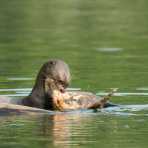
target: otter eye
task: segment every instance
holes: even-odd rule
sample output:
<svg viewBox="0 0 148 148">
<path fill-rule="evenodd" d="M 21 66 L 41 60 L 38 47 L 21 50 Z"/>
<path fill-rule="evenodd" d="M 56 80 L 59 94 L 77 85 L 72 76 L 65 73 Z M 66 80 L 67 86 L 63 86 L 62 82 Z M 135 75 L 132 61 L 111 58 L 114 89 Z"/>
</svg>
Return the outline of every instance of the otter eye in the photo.
<svg viewBox="0 0 148 148">
<path fill-rule="evenodd" d="M 69 85 L 67 84 L 63 81 L 62 80 L 58 80 L 58 83 L 62 85 L 63 87 L 67 87 Z"/>
</svg>

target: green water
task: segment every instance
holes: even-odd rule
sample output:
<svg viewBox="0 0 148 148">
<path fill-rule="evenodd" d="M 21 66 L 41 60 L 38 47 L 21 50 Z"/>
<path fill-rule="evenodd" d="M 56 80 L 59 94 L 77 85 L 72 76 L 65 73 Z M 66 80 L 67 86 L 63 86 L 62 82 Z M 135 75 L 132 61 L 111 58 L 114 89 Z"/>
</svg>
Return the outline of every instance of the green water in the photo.
<svg viewBox="0 0 148 148">
<path fill-rule="evenodd" d="M 137 106 L 127 106 L 120 108 L 95 112 L 85 112 L 48 115 L 20 116 L 14 114 L 12 115 L 0 116 L 0 147 L 30 148 L 34 147 L 39 148 L 70 147 L 107 148 L 111 147 L 116 148 L 147 148 L 148 143 L 147 139 L 148 135 L 148 77 L 148 42 L 148 13 L 147 8 L 148 4 L 147 0 L 92 0 L 64 0 L 66 1 L 56 0 L 53 1 L 49 0 L 2 0 L 0 4 L 0 95 L 12 96 L 17 94 L 21 97 L 30 93 L 24 89 L 33 87 L 35 76 L 42 64 L 50 58 L 58 58 L 62 59 L 68 63 L 71 69 L 72 77 L 71 87 L 89 91 L 96 93 L 105 91 L 111 88 L 119 88 L 120 96 L 111 98 L 113 102 L 121 104 L 128 104 L 132 105 L 137 104 Z M 122 93 L 138 93 L 138 95 L 129 95 L 123 96 Z M 19 89 L 24 90 L 17 92 L 9 89 Z M 140 106 L 140 104 L 145 104 L 145 106 Z"/>
</svg>

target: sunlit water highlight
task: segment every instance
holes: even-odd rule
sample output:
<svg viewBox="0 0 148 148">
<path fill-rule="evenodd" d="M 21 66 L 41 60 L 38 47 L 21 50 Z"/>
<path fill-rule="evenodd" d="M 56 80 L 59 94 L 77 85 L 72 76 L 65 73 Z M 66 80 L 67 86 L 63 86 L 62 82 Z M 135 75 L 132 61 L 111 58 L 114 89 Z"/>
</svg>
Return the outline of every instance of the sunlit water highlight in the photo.
<svg viewBox="0 0 148 148">
<path fill-rule="evenodd" d="M 119 52 L 123 50 L 122 48 L 97 48 L 96 50 L 100 52 L 109 52 L 110 53 L 115 52 Z"/>
</svg>

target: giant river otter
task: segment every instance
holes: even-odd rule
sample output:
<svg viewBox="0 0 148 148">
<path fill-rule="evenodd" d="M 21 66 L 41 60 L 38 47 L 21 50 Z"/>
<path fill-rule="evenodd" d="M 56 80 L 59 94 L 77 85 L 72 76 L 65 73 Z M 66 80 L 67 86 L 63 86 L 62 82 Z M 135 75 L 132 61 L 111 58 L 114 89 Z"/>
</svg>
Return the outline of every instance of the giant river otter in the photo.
<svg viewBox="0 0 148 148">
<path fill-rule="evenodd" d="M 16 102 L 13 101 L 13 98 L 10 102 L 10 103 L 27 106 L 32 107 L 49 110 L 58 110 L 63 111 L 67 110 L 86 109 L 90 109 L 103 108 L 110 105 L 108 102 L 108 100 L 112 95 L 114 91 L 112 91 L 106 96 L 98 98 L 97 96 L 93 94 L 88 92 L 74 91 L 65 91 L 68 86 L 70 82 L 71 77 L 68 65 L 63 61 L 61 60 L 51 59 L 42 66 L 37 76 L 35 84 L 30 94 L 26 97 Z"/>
</svg>

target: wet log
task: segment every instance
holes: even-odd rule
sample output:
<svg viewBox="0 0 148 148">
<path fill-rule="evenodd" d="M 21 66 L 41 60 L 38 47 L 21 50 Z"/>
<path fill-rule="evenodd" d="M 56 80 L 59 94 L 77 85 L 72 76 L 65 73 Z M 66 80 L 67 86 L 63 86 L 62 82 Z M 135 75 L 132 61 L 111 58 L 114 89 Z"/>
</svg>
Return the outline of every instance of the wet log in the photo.
<svg viewBox="0 0 148 148">
<path fill-rule="evenodd" d="M 54 112 L 42 109 L 36 108 L 25 106 L 13 104 L 5 103 L 0 103 L 0 115 L 15 114 L 27 114 L 31 115 L 36 114 L 47 114 L 45 113 L 49 114 Z"/>
</svg>

